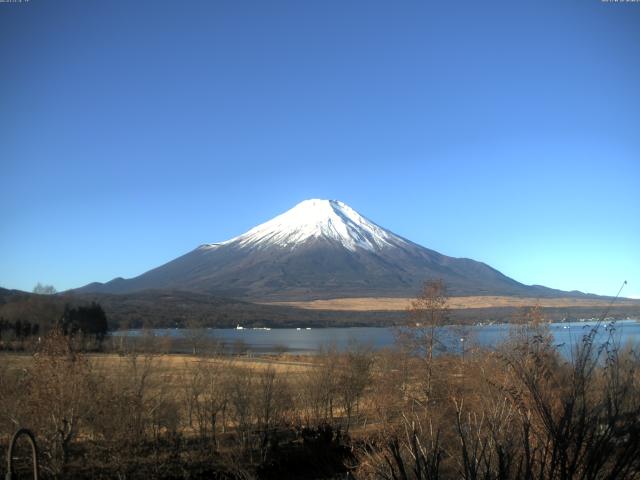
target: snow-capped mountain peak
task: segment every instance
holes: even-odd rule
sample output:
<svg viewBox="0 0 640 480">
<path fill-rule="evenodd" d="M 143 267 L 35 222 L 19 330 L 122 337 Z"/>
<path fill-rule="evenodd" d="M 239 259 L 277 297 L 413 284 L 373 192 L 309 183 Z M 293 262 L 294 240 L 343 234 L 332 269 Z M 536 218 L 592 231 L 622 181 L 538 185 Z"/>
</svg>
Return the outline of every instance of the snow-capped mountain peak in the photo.
<svg viewBox="0 0 640 480">
<path fill-rule="evenodd" d="M 236 237 L 221 243 L 202 245 L 196 249 L 131 279 L 115 279 L 104 284 L 91 284 L 79 290 L 84 292 L 125 293 L 148 290 L 192 291 L 231 297 L 243 297 L 255 300 L 279 300 L 388 296 L 413 296 L 427 278 L 441 278 L 447 285 L 448 291 L 455 295 L 480 295 L 557 296 L 558 292 L 540 287 L 529 287 L 521 284 L 483 263 L 449 257 L 399 237 L 369 220 L 340 201 L 312 199 L 304 201 L 282 214 Z"/>
<path fill-rule="evenodd" d="M 266 222 L 255 227 L 243 234 L 227 241 L 222 244 L 236 244 L 242 247 L 255 247 L 260 248 L 274 245 L 289 248 L 293 248 L 315 238 L 322 238 L 337 242 L 349 250 L 354 251 L 359 248 L 374 251 L 379 250 L 387 246 L 406 244 L 406 241 L 367 219 L 346 204 L 336 200 L 311 199 L 303 201 L 284 213 Z M 212 244 L 209 248 L 215 248 Z"/>
</svg>

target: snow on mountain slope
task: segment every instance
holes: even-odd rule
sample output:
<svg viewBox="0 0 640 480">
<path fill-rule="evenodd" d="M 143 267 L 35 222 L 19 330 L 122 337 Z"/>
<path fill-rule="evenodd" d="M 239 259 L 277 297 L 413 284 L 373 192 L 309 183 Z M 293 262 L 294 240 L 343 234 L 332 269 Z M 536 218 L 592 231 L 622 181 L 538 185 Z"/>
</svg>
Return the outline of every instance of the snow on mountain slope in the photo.
<svg viewBox="0 0 640 480">
<path fill-rule="evenodd" d="M 564 293 L 548 289 L 523 285 L 485 264 L 470 259 L 449 257 L 399 237 L 364 217 L 340 201 L 312 199 L 300 203 L 288 211 L 225 242 L 203 245 L 173 260 L 130 279 L 118 278 L 104 284 L 94 283 L 77 290 L 83 292 L 124 293 L 154 289 L 213 293 L 229 297 L 263 300 L 303 300 L 327 298 L 391 296 L 412 297 L 426 279 L 441 278 L 452 295 L 492 295 L 557 296 Z"/>
<path fill-rule="evenodd" d="M 217 248 L 222 245 L 236 244 L 242 247 L 261 248 L 276 246 L 293 249 L 311 239 L 316 238 L 323 238 L 333 240 L 352 252 L 359 248 L 371 251 L 377 251 L 386 247 L 407 245 L 406 241 L 362 216 L 350 207 L 342 202 L 335 200 L 309 199 L 304 201 L 282 214 L 268 221 L 253 228 L 246 233 L 222 243 L 203 245 L 203 249 Z"/>
</svg>

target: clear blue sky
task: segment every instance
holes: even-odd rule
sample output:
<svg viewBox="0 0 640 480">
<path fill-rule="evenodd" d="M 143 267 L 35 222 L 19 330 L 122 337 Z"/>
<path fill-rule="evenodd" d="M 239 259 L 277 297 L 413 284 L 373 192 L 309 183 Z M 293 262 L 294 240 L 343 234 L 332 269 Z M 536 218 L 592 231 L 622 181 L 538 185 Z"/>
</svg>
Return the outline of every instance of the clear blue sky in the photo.
<svg viewBox="0 0 640 480">
<path fill-rule="evenodd" d="M 0 286 L 29 290 L 39 281 L 64 289 L 119 276 L 132 277 L 207 242 L 226 240 L 312 196 L 342 200 L 386 228 L 444 254 L 482 260 L 521 282 L 614 295 L 625 278 L 630 282 L 624 294 L 640 297 L 640 3 L 604 3 L 599 0 L 459 1 L 376 2 L 372 1 L 163 1 L 31 0 L 25 3 L 0 3 Z"/>
</svg>

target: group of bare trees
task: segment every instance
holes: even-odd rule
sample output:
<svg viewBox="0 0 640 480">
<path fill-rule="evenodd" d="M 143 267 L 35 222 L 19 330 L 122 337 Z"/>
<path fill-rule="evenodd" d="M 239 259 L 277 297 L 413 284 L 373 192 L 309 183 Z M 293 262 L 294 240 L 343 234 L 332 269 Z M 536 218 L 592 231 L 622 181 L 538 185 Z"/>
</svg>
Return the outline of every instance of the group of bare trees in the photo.
<svg viewBox="0 0 640 480">
<path fill-rule="evenodd" d="M 229 358 L 219 359 L 201 358 L 190 362 L 185 367 L 187 375 L 180 398 L 186 418 L 185 426 L 191 431 L 203 448 L 220 451 L 221 447 L 232 441 L 239 452 L 249 458 L 249 462 L 253 461 L 253 455 L 262 460 L 266 459 L 272 441 L 276 440 L 279 432 L 289 425 L 293 416 L 293 406 L 289 383 L 284 375 L 277 372 L 273 365 L 262 368 L 251 368 L 240 364 Z"/>
<path fill-rule="evenodd" d="M 637 347 L 619 345 L 614 337 L 615 324 L 607 325 L 608 337 L 598 336 L 605 326 L 601 321 L 578 339 L 567 359 L 560 355 L 539 309 L 530 309 L 523 315 L 524 323 L 513 327 L 511 337 L 495 351 L 478 351 L 465 363 L 456 362 L 450 357 L 432 355 L 439 345 L 438 330 L 446 313 L 446 296 L 440 282 L 434 282 L 425 286 L 422 297 L 413 303 L 412 325 L 400 334 L 403 343 L 413 354 L 409 361 L 413 363 L 409 392 L 391 434 L 372 436 L 361 451 L 357 478 L 413 480 L 447 478 L 480 479 L 613 479 L 640 478 L 640 357 Z"/>
<path fill-rule="evenodd" d="M 371 382 L 373 352 L 355 344 L 343 353 L 330 349 L 297 365 L 295 371 L 271 362 L 249 361 L 227 356 L 196 356 L 175 358 L 150 352 L 125 351 L 118 355 L 89 355 L 76 349 L 78 344 L 58 328 L 47 334 L 34 356 L 15 357 L 20 365 L 0 365 L 0 436 L 4 441 L 19 427 L 26 426 L 34 431 L 41 448 L 42 471 L 53 478 L 76 474 L 79 458 L 92 467 L 85 474 L 94 477 L 108 472 L 121 478 L 134 478 L 143 471 L 158 477 L 175 475 L 176 471 L 166 472 L 167 465 L 189 465 L 199 462 L 225 469 L 242 478 L 248 467 L 267 463 L 283 442 L 295 443 L 302 429 L 310 431 L 326 424 L 348 431 L 356 419 L 364 418 L 361 401 Z"/>
<path fill-rule="evenodd" d="M 118 355 L 89 355 L 77 349 L 78 343 L 57 329 L 45 337 L 33 356 L 17 356 L 17 364 L 0 363 L 0 445 L 17 427 L 31 427 L 41 445 L 42 472 L 49 477 L 120 478 L 250 478 L 265 474 L 267 466 L 285 462 L 276 478 L 281 478 L 296 451 L 309 455 L 311 441 L 322 451 L 341 445 L 339 464 L 352 477 L 363 479 L 555 479 L 638 478 L 640 474 L 640 357 L 634 348 L 617 345 L 613 336 L 598 336 L 596 328 L 585 332 L 568 358 L 559 354 L 541 312 L 534 308 L 524 316 L 526 322 L 513 327 L 511 338 L 494 351 L 467 348 L 463 362 L 459 351 L 443 337 L 447 314 L 447 298 L 442 283 L 429 283 L 413 305 L 407 326 L 399 330 L 395 349 L 376 351 L 354 342 L 341 352 L 330 346 L 307 358 L 251 359 L 203 353 L 195 342 L 195 355 L 177 357 L 156 353 L 141 338 L 139 351 L 127 348 Z M 328 456 L 301 464 L 316 473 Z"/>
<path fill-rule="evenodd" d="M 372 350 L 367 346 L 352 341 L 345 352 L 339 353 L 334 346 L 324 347 L 314 358 L 314 368 L 308 369 L 298 383 L 299 391 L 299 406 L 298 413 L 304 425 L 335 424 L 348 432 L 355 417 L 360 417 L 360 404 L 365 393 L 365 389 L 371 385 L 374 358 Z"/>
</svg>

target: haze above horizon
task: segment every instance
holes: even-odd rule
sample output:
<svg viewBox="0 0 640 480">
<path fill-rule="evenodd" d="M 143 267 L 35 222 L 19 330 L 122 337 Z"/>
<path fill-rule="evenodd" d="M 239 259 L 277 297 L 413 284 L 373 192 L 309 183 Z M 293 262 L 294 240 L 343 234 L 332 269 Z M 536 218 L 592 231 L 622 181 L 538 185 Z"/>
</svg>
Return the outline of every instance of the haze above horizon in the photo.
<svg viewBox="0 0 640 480">
<path fill-rule="evenodd" d="M 482 261 L 520 282 L 614 296 L 623 280 L 629 282 L 622 295 L 640 297 L 640 55 L 640 4 L 593 1 L 483 2 L 408 2 L 401 5 L 378 2 L 191 2 L 187 4 L 150 2 L 35 1 L 0 4 L 0 65 L 4 74 L 0 94 L 0 161 L 1 175 L 0 285 L 30 291 L 39 280 L 62 290 L 117 277 L 133 277 L 204 244 L 230 239 L 310 198 L 339 199 L 382 227 L 439 253 Z"/>
</svg>

